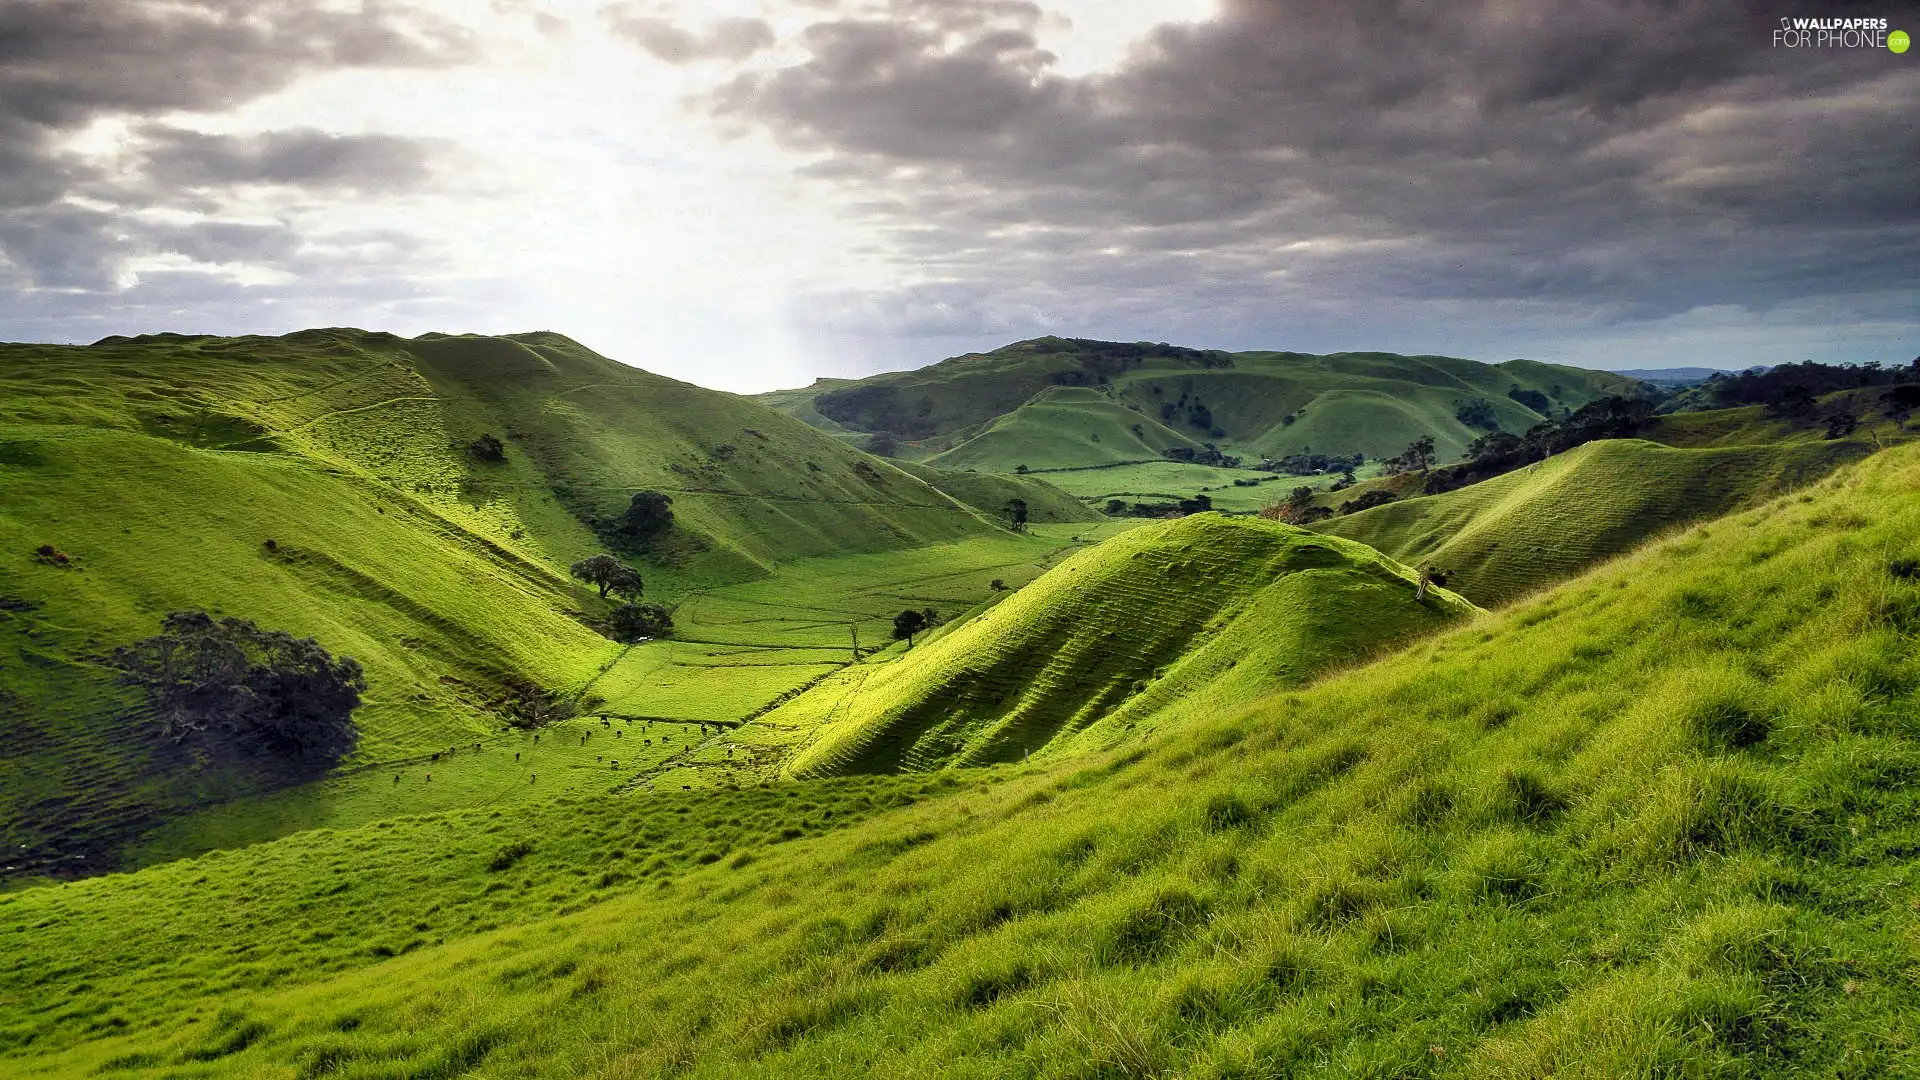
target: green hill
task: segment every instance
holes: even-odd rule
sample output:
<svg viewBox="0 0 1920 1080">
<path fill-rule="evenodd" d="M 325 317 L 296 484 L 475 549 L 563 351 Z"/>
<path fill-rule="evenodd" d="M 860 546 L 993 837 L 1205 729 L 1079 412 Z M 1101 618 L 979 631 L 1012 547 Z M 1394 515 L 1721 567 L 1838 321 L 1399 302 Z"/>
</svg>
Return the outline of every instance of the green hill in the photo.
<svg viewBox="0 0 1920 1080">
<path fill-rule="evenodd" d="M 1392 456 L 1423 435 L 1432 435 L 1443 460 L 1457 456 L 1481 430 L 1455 415 L 1478 402 L 1494 424 L 1517 433 L 1542 420 L 1542 414 L 1509 396 L 1511 390 L 1538 392 L 1552 408 L 1575 408 L 1601 395 L 1633 391 L 1638 382 L 1616 374 L 1516 360 L 1494 366 L 1455 358 L 1369 353 L 1226 352 L 1048 337 L 951 359 L 914 371 L 881 374 L 857 381 L 834 380 L 760 396 L 770 405 L 835 432 L 887 432 L 908 442 L 902 452 L 991 471 L 1088 465 L 1158 457 L 1166 447 L 1208 444 L 1251 460 L 1304 452 Z"/>
<path fill-rule="evenodd" d="M 761 577 L 792 559 L 1000 536 L 1004 497 L 979 508 L 761 405 L 615 364 L 556 334 L 405 339 L 353 330 L 313 330 L 278 338 L 151 337 L 110 339 L 91 347 L 0 346 L 0 723 L 0 842 L 18 864 L 96 866 L 118 842 L 174 809 L 255 791 L 255 777 L 194 767 L 132 732 L 140 711 L 103 663 L 113 648 L 153 633 L 167 611 L 203 608 L 305 636 L 361 662 L 369 675 L 355 763 L 420 755 L 496 733 L 510 701 L 581 691 L 622 652 L 588 625 L 607 608 L 566 576 L 567 565 L 605 547 L 591 523 L 618 515 L 635 489 L 669 492 L 676 524 L 646 552 L 628 552 L 645 568 L 650 596 L 671 603 L 723 583 Z M 465 450 L 484 431 L 504 440 L 504 461 L 478 461 Z M 64 566 L 34 554 L 44 545 L 65 556 Z"/>
<path fill-rule="evenodd" d="M 1688 449 L 1663 446 L 1637 439 L 1597 441 L 1512 472 L 1447 493 L 1410 498 L 1315 524 L 1316 531 L 1359 541 L 1410 564 L 1439 566 L 1452 572 L 1450 587 L 1478 604 L 1497 605 L 1570 577 L 1595 562 L 1681 525 L 1721 515 L 1764 498 L 1803 486 L 1871 450 L 1857 442 L 1819 441 Z"/>
<path fill-rule="evenodd" d="M 1913 980 L 1920 911 L 1920 447 L 1899 447 L 1844 468 L 1815 487 L 1679 534 L 1368 666 L 1159 729 L 1099 756 L 924 776 L 833 779 L 735 791 L 574 798 L 519 815 L 464 812 L 312 834 L 142 871 L 0 895 L 0 1071 L 22 1076 L 551 1077 L 1103 1076 L 1802 1077 L 1920 1075 L 1920 995 Z"/>
<path fill-rule="evenodd" d="M 1255 687 L 1293 683 L 1469 613 L 1472 606 L 1443 591 L 1416 605 L 1411 572 L 1366 548 L 1267 521 L 1207 514 L 1137 528 L 1069 559 L 983 614 L 926 641 L 889 664 L 854 667 L 766 717 L 768 723 L 811 730 L 812 740 L 787 766 L 791 775 L 912 770 L 1023 759 L 1097 723 L 1123 731 L 1151 710 L 1128 707 L 1136 694 L 1159 706 L 1230 672 Z"/>
</svg>

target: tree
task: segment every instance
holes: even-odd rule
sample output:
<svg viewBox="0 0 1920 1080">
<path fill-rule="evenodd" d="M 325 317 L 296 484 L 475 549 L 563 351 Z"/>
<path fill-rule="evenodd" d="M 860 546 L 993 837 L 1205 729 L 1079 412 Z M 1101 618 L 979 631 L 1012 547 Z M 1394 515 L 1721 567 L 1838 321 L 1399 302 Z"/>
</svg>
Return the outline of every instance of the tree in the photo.
<svg viewBox="0 0 1920 1080">
<path fill-rule="evenodd" d="M 874 434 L 867 440 L 866 450 L 870 453 L 884 457 L 892 457 L 898 454 L 900 447 L 899 439 L 891 433 L 882 431 Z"/>
<path fill-rule="evenodd" d="M 161 633 L 116 650 L 111 661 L 127 683 L 145 688 L 159 716 L 161 737 L 214 752 L 268 758 L 312 776 L 323 773 L 349 754 L 357 744 L 357 731 L 351 718 L 367 685 L 362 667 L 350 657 L 336 659 L 311 638 L 296 638 L 284 631 L 264 631 L 250 621 L 229 616 L 217 621 L 203 611 L 171 613 L 162 620 Z"/>
<path fill-rule="evenodd" d="M 1839 410 L 1827 417 L 1827 426 L 1824 438 L 1828 440 L 1835 440 L 1843 438 L 1853 432 L 1858 424 L 1858 418 L 1851 412 L 1844 410 Z"/>
<path fill-rule="evenodd" d="M 893 640 L 905 640 L 911 649 L 913 636 L 927 628 L 928 621 L 924 612 L 909 609 L 901 612 L 893 619 Z"/>
<path fill-rule="evenodd" d="M 636 599 L 642 594 L 644 587 L 642 576 L 636 571 L 622 563 L 612 555 L 603 553 L 575 563 L 569 569 L 570 575 L 597 587 L 601 598 L 605 599 L 611 591 L 631 600 Z"/>
<path fill-rule="evenodd" d="M 1485 430 L 1497 429 L 1499 422 L 1491 402 L 1484 399 L 1478 398 L 1456 405 L 1456 419 L 1464 425 Z"/>
<path fill-rule="evenodd" d="M 1916 409 L 1920 409 L 1920 385 L 1904 384 L 1894 387 L 1882 395 L 1886 415 L 1895 420 L 1897 428 L 1905 431 L 1905 424 Z"/>
<path fill-rule="evenodd" d="M 1402 454 L 1388 461 L 1388 472 L 1395 474 L 1415 471 L 1424 472 L 1433 466 L 1435 455 L 1435 440 L 1429 435 L 1422 437 L 1408 446 Z"/>
<path fill-rule="evenodd" d="M 499 462 L 504 460 L 504 446 L 500 439 L 490 433 L 483 433 L 467 446 L 467 454 L 477 460 L 491 462 Z"/>
<path fill-rule="evenodd" d="M 615 609 L 609 620 L 611 635 L 615 640 L 630 642 L 646 638 L 669 637 L 674 629 L 671 612 L 662 605 L 627 603 Z"/>
<path fill-rule="evenodd" d="M 1104 512 L 1110 516 L 1119 516 L 1125 513 L 1127 509 L 1127 505 L 1124 500 L 1118 499 L 1109 499 L 1105 505 Z"/>
<path fill-rule="evenodd" d="M 656 490 L 643 490 L 633 495 L 621 521 L 621 529 L 636 541 L 645 541 L 668 529 L 673 524 L 672 498 Z"/>
<path fill-rule="evenodd" d="M 1004 511 L 1011 527 L 1015 532 L 1024 531 L 1029 519 L 1029 507 L 1025 500 L 1017 498 L 1012 498 L 1005 504 Z"/>
<path fill-rule="evenodd" d="M 1546 418 L 1550 415 L 1552 408 L 1551 400 L 1543 393 L 1537 390 L 1525 389 L 1514 383 L 1506 393 L 1509 398 Z"/>
</svg>

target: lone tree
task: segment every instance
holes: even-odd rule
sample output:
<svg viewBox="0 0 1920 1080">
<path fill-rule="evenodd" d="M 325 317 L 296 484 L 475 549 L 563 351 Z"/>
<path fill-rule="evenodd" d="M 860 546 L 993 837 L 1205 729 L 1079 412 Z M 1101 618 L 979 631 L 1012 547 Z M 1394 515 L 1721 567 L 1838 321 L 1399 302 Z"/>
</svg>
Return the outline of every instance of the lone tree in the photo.
<svg viewBox="0 0 1920 1080">
<path fill-rule="evenodd" d="M 1025 499 L 1013 498 L 1006 503 L 1004 510 L 1011 528 L 1017 532 L 1024 530 L 1029 521 L 1029 508 Z"/>
<path fill-rule="evenodd" d="M 620 523 L 621 529 L 636 541 L 645 541 L 667 530 L 673 524 L 672 498 L 656 490 L 643 490 L 633 495 Z"/>
<path fill-rule="evenodd" d="M 644 582 L 639 572 L 625 565 L 612 555 L 603 553 L 573 564 L 569 571 L 572 576 L 597 587 L 601 598 L 605 599 L 611 593 L 616 593 L 631 601 L 643 594 Z"/>
<path fill-rule="evenodd" d="M 662 605 L 627 603 L 616 609 L 612 614 L 609 621 L 612 636 L 617 640 L 627 642 L 648 638 L 666 637 L 671 635 L 673 628 L 671 612 Z"/>
<path fill-rule="evenodd" d="M 302 774 L 320 775 L 354 750 L 358 733 L 351 719 L 366 685 L 362 668 L 353 658 L 334 658 L 311 638 L 296 638 L 284 631 L 264 631 L 248 620 L 230 617 L 216 621 L 204 611 L 172 613 L 163 619 L 161 633 L 116 650 L 111 661 L 127 683 L 144 688 L 157 712 L 161 737 L 216 753 L 263 758 Z"/>
<path fill-rule="evenodd" d="M 914 635 L 927 628 L 928 620 L 925 612 L 910 609 L 903 611 L 893 619 L 893 639 L 906 641 L 909 649 L 912 647 Z"/>
<path fill-rule="evenodd" d="M 1389 472 L 1396 474 L 1416 471 L 1424 473 L 1432 467 L 1435 459 L 1435 442 L 1431 435 L 1423 436 L 1407 447 L 1402 454 L 1388 461 Z"/>
</svg>

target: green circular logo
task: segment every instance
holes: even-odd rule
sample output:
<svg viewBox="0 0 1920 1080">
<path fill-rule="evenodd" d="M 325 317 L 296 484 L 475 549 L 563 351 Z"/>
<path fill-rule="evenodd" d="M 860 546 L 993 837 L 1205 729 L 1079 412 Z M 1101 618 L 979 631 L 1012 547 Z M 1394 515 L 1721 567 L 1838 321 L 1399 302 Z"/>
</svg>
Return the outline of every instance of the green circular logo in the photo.
<svg viewBox="0 0 1920 1080">
<path fill-rule="evenodd" d="M 1910 46 L 1910 38 L 1907 32 L 1900 30 L 1895 30 L 1888 36 L 1888 47 L 1894 54 L 1904 54 Z"/>
</svg>

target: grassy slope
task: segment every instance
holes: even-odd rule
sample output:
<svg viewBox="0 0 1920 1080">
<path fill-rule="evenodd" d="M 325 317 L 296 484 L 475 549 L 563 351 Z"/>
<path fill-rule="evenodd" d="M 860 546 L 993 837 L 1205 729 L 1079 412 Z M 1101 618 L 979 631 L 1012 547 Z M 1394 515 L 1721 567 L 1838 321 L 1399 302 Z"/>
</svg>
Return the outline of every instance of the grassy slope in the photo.
<svg viewBox="0 0 1920 1080">
<path fill-rule="evenodd" d="M 1472 609 L 1456 597 L 1439 592 L 1425 608 L 1412 602 L 1413 584 L 1406 570 L 1359 545 L 1342 543 L 1263 520 L 1199 515 L 1138 528 L 1068 560 L 990 610 L 881 666 L 858 666 L 775 711 L 768 722 L 813 728 L 813 741 L 787 767 L 795 775 L 925 769 L 1020 759 L 1106 718 L 1163 675 L 1187 692 L 1242 659 L 1254 684 L 1297 683 L 1334 664 L 1445 623 Z M 1209 659 L 1186 663 L 1195 648 L 1208 652 Z"/>
<path fill-rule="evenodd" d="M 1097 521 L 1102 517 L 1069 494 L 1042 478 L 966 471 L 907 462 L 895 462 L 897 467 L 943 493 L 996 517 L 1013 498 L 1027 502 L 1031 522 L 1039 523 L 1064 523 Z"/>
<path fill-rule="evenodd" d="M 996 418 L 984 432 L 929 460 L 931 464 L 952 468 L 977 467 L 1009 472 L 1023 464 L 1033 467 L 1064 468 L 1161 459 L 1163 450 L 1174 447 L 1198 449 L 1201 441 L 1169 428 L 1156 419 L 1130 409 L 1105 394 L 1089 388 L 1049 387 L 1012 411 Z"/>
<path fill-rule="evenodd" d="M 1411 498 L 1315 525 L 1316 531 L 1360 541 L 1408 563 L 1437 565 L 1456 573 L 1449 585 L 1478 604 L 1495 605 L 1566 578 L 1598 560 L 1623 551 L 1667 529 L 1720 514 L 1807 483 L 1868 452 L 1858 443 L 1828 442 L 1681 450 L 1638 440 L 1604 440 L 1453 492 Z"/>
<path fill-rule="evenodd" d="M 0 1019 L 12 1070 L 28 1075 L 223 1076 L 1257 1076 L 1301 1074 L 1504 1077 L 1920 1076 L 1920 874 L 1911 857 L 1920 841 L 1920 586 L 1908 569 L 1920 554 L 1920 449 L 1880 454 L 1808 490 L 1676 537 L 1380 663 L 1239 708 L 1224 708 L 1105 758 L 955 775 L 991 781 L 880 814 L 821 837 L 775 844 L 781 822 L 884 796 L 901 780 L 831 781 L 639 806 L 603 798 L 557 804 L 532 825 L 468 815 L 306 836 L 202 860 L 0 898 Z M 490 873 L 484 866 L 516 834 L 556 860 Z M 691 849 L 713 864 L 683 873 L 674 860 Z M 625 880 L 643 856 L 652 881 Z"/>
<path fill-rule="evenodd" d="M 676 567 L 649 570 L 650 592 L 669 601 L 729 580 L 762 575 L 780 559 L 996 536 L 998 505 L 980 511 L 762 406 L 618 365 L 555 335 L 407 339 L 332 329 L 274 339 L 154 337 L 81 348 L 6 345 L 0 354 L 0 709 L 8 737 L 0 758 L 0 843 L 18 859 L 100 852 L 165 809 L 250 790 L 248 779 L 187 770 L 130 737 L 132 705 L 100 663 L 113 647 L 153 632 L 165 611 L 201 606 L 307 636 L 366 665 L 369 682 L 360 761 L 418 754 L 498 730 L 496 706 L 510 683 L 571 690 L 591 680 L 618 650 L 573 617 L 600 605 L 566 579 L 565 566 L 600 547 L 580 515 L 613 514 L 639 486 L 671 489 L 679 524 L 665 546 Z M 506 438 L 505 463 L 475 464 L 461 449 L 483 430 Z M 76 569 L 41 565 L 31 553 L 49 543 L 77 558 Z"/>
<path fill-rule="evenodd" d="M 1307 451 L 1392 455 L 1421 435 L 1433 435 L 1443 459 L 1457 455 L 1477 433 L 1454 418 L 1456 405 L 1479 397 L 1491 403 L 1504 429 L 1522 432 L 1541 417 L 1505 396 L 1512 385 L 1547 393 L 1556 406 L 1576 407 L 1601 394 L 1627 390 L 1634 381 L 1609 373 L 1519 361 L 1489 365 L 1453 358 L 1375 353 L 1308 354 L 1268 352 L 1232 353 L 1232 366 L 1210 368 L 1165 356 L 1148 359 L 1087 388 L 1055 386 L 1055 373 L 1082 375 L 1082 347 L 1061 338 L 1042 338 L 987 353 L 954 358 L 925 368 L 761 396 L 776 408 L 842 432 L 846 427 L 820 417 L 814 403 L 821 393 L 858 385 L 893 389 L 903 409 L 923 416 L 934 434 L 915 445 L 939 462 L 1005 472 L 1023 464 L 1039 469 L 1155 457 L 1167 446 L 1212 442 L 1227 452 L 1253 458 Z M 1193 400 L 1206 404 L 1223 436 L 1192 426 L 1184 407 L 1162 425 L 1160 405 Z"/>
</svg>

